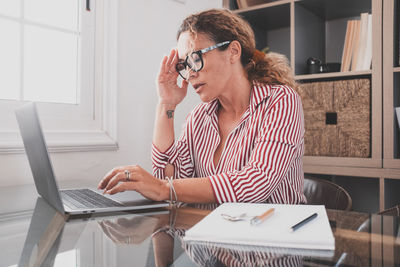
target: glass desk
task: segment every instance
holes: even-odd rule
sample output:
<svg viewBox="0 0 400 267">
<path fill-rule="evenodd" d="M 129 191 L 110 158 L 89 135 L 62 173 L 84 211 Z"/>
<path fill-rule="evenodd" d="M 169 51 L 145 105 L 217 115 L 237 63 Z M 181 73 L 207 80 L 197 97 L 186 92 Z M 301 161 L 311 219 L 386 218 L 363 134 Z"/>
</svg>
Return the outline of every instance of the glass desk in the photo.
<svg viewBox="0 0 400 267">
<path fill-rule="evenodd" d="M 189 206 L 176 209 L 161 209 L 99 216 L 67 218 L 57 212 L 42 199 L 38 198 L 33 212 L 11 214 L 0 216 L 0 266 L 90 266 L 103 267 L 123 266 L 279 266 L 400 266 L 400 238 L 398 217 L 374 215 L 364 213 L 328 210 L 327 211 L 335 238 L 335 248 L 334 255 L 329 257 L 305 256 L 297 251 L 280 253 L 276 251 L 244 248 L 226 248 L 209 244 L 185 244 L 181 238 L 184 232 L 199 221 L 211 211 Z"/>
</svg>

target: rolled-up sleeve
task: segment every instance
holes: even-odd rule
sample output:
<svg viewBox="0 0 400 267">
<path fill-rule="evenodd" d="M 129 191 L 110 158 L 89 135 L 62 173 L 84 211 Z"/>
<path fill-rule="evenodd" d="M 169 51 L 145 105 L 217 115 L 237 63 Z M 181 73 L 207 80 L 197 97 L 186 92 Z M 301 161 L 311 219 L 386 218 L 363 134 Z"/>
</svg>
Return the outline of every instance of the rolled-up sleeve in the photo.
<svg viewBox="0 0 400 267">
<path fill-rule="evenodd" d="M 188 116 L 185 124 L 184 124 L 180 138 L 171 145 L 167 150 L 163 152 L 158 149 L 153 143 L 152 146 L 152 167 L 154 176 L 160 179 L 165 179 L 165 173 L 164 171 L 167 164 L 173 165 L 174 169 L 174 178 L 183 178 L 192 177 L 194 168 L 189 145 L 188 141 L 188 137 L 190 134 L 190 127 L 188 127 L 191 122 L 191 116 Z"/>
<path fill-rule="evenodd" d="M 266 113 L 263 114 L 263 121 L 259 131 L 248 163 L 239 170 L 216 174 L 209 177 L 216 198 L 219 203 L 228 202 L 265 202 L 288 175 L 288 170 L 293 163 L 295 158 L 299 156 L 299 150 L 302 150 L 304 131 L 304 125 L 303 112 L 300 97 L 294 92 L 290 94 L 286 94 L 270 103 Z M 287 192 L 278 192 L 281 194 L 287 194 Z"/>
</svg>

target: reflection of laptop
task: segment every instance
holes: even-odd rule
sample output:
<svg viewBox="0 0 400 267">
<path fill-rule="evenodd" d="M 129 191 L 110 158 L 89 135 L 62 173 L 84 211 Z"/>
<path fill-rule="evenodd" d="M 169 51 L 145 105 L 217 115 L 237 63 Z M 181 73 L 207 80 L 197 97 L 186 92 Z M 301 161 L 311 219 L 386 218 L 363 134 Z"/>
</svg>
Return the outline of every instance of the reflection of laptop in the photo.
<svg viewBox="0 0 400 267">
<path fill-rule="evenodd" d="M 133 191 L 125 193 L 126 198 L 118 201 L 118 196 L 114 197 L 108 197 L 101 194 L 99 190 L 85 189 L 59 190 L 57 184 L 48 152 L 47 147 L 41 127 L 35 104 L 29 103 L 16 110 L 16 115 L 20 130 L 38 194 L 61 213 L 76 214 L 81 214 L 99 212 L 108 212 L 154 208 L 164 207 L 168 205 L 166 202 L 156 202 L 148 200 L 138 193 Z"/>
<path fill-rule="evenodd" d="M 42 198 L 38 198 L 35 207 L 21 256 L 18 265 L 19 267 L 32 266 L 53 266 L 55 258 L 57 254 L 63 230 L 67 216 L 62 215 L 46 203 Z"/>
<path fill-rule="evenodd" d="M 135 254 L 147 255 L 142 253 L 149 251 L 147 261 L 151 260 L 152 264 L 148 264 L 145 266 L 155 266 L 154 257 L 148 246 L 152 246 L 150 238 L 152 233 L 156 230 L 156 225 L 158 225 L 158 221 L 170 213 L 166 210 L 144 210 L 133 213 L 109 214 L 111 216 L 103 217 L 92 216 L 89 220 L 86 218 L 67 221 L 70 216 L 60 213 L 46 202 L 43 198 L 37 197 L 36 204 L 30 222 L 25 241 L 19 261 L 18 267 L 25 267 L 80 266 L 110 266 L 110 260 L 116 255 L 120 255 L 120 257 L 131 256 L 133 249 Z M 111 237 L 116 237 L 118 240 L 123 241 L 115 244 L 108 240 Z M 127 250 L 125 245 L 132 246 Z M 70 253 L 70 257 L 62 256 Z M 67 262 L 73 261 L 73 266 Z"/>
</svg>

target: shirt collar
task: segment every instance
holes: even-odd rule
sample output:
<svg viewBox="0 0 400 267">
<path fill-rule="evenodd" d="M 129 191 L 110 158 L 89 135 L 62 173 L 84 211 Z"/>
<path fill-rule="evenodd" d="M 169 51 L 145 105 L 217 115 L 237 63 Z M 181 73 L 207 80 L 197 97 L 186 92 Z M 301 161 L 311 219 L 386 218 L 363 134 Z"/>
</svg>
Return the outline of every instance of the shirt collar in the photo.
<svg viewBox="0 0 400 267">
<path fill-rule="evenodd" d="M 260 103 L 271 95 L 271 89 L 272 89 L 270 85 L 254 82 L 253 83 L 252 90 L 251 92 L 249 110 L 250 108 L 250 113 L 253 113 L 254 111 Z M 215 99 L 209 102 L 208 102 L 206 107 L 206 111 L 208 115 L 211 115 L 216 112 L 217 109 L 219 105 L 219 103 L 218 99 Z"/>
<path fill-rule="evenodd" d="M 272 89 L 270 85 L 266 84 L 259 83 L 257 82 L 253 82 L 253 86 L 251 94 L 250 102 L 250 106 L 249 106 L 251 114 L 252 113 L 253 113 L 259 104 L 261 103 L 266 99 L 272 94 Z"/>
<path fill-rule="evenodd" d="M 215 99 L 211 101 L 206 104 L 206 110 L 207 114 L 211 116 L 214 112 L 215 113 L 219 105 L 219 103 L 218 99 Z"/>
</svg>

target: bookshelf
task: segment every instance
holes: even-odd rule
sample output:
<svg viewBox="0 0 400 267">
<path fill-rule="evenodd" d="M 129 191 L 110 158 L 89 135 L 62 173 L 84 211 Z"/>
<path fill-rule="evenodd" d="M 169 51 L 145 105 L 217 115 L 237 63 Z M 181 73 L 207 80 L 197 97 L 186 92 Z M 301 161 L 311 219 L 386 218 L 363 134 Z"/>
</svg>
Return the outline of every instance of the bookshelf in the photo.
<svg viewBox="0 0 400 267">
<path fill-rule="evenodd" d="M 383 154 L 383 168 L 396 170 L 400 169 L 400 132 L 395 111 L 395 107 L 400 107 L 400 43 L 400 0 L 384 0 L 383 3 L 383 96 L 383 135 L 384 139 Z M 393 203 L 400 203 L 400 197 L 398 193 L 396 195 L 394 190 L 400 188 L 400 180 L 392 179 L 385 179 L 385 191 L 391 190 L 394 194 L 388 194 L 385 198 L 385 206 L 389 206 Z"/>
<path fill-rule="evenodd" d="M 271 51 L 281 53 L 287 56 L 294 70 L 296 80 L 300 83 L 306 82 L 331 81 L 364 78 L 370 79 L 370 156 L 365 158 L 314 156 L 304 156 L 304 172 L 310 174 L 321 175 L 337 182 L 359 197 L 366 194 L 373 196 L 372 211 L 382 210 L 400 203 L 400 197 L 394 197 L 393 193 L 400 188 L 400 132 L 395 123 L 394 106 L 400 106 L 400 65 L 395 63 L 394 58 L 399 56 L 399 40 L 395 32 L 400 32 L 397 27 L 399 19 L 395 14 L 400 14 L 399 6 L 400 0 L 277 0 L 273 1 L 269 0 L 259 4 L 238 9 L 236 0 L 223 0 L 224 6 L 246 19 L 252 26 L 256 35 L 257 49 L 261 49 L 268 46 Z M 360 19 L 360 14 L 366 12 L 372 15 L 372 62 L 370 70 L 308 74 L 307 60 L 310 56 L 318 58 L 324 63 L 341 63 L 347 24 L 348 20 Z M 364 190 L 360 183 L 367 185 Z M 390 34 L 390 38 L 384 37 Z"/>
<path fill-rule="evenodd" d="M 383 53 L 384 61 L 383 69 L 384 107 L 384 160 L 383 165 L 387 168 L 400 168 L 400 135 L 394 108 L 400 106 L 400 78 L 399 55 L 399 45 L 398 41 L 399 35 L 399 27 L 398 23 L 399 19 L 400 3 L 398 0 L 384 0 L 384 16 L 386 16 L 383 22 L 384 33 L 383 40 L 383 45 L 384 49 Z"/>
</svg>

